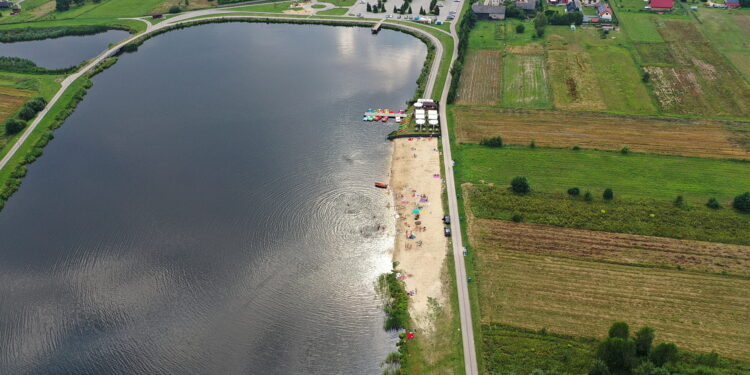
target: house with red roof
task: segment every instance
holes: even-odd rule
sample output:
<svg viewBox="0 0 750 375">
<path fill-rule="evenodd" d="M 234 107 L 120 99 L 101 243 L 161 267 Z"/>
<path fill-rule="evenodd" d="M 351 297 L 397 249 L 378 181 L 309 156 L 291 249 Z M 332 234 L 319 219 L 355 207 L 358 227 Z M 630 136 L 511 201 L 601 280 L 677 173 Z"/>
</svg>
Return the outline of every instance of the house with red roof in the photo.
<svg viewBox="0 0 750 375">
<path fill-rule="evenodd" d="M 660 12 L 665 11 L 669 11 L 673 10 L 674 6 L 674 1 L 672 0 L 651 0 L 649 1 L 649 5 L 647 8 L 652 11 Z"/>
<path fill-rule="evenodd" d="M 725 0 L 725 6 L 726 4 L 727 8 L 732 9 L 740 8 L 740 4 L 739 0 Z"/>
</svg>

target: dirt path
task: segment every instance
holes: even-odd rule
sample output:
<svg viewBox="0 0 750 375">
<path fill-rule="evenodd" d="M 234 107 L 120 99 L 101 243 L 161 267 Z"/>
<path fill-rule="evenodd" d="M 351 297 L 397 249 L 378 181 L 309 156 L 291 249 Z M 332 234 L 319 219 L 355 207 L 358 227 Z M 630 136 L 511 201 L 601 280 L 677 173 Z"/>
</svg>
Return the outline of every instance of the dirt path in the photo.
<svg viewBox="0 0 750 375">
<path fill-rule="evenodd" d="M 442 287 L 441 274 L 447 251 L 447 242 L 443 234 L 442 180 L 440 173 L 440 154 L 437 148 L 437 139 L 419 138 L 410 139 L 403 138 L 393 141 L 393 154 L 391 174 L 391 187 L 398 219 L 396 225 L 396 243 L 393 257 L 399 264 L 398 268 L 408 276 L 405 280 L 408 291 L 415 293 L 411 298 L 410 312 L 419 329 L 429 331 L 431 324 L 429 299 L 434 298 L 441 306 L 446 302 L 445 293 Z M 419 209 L 419 217 L 413 212 Z"/>
</svg>

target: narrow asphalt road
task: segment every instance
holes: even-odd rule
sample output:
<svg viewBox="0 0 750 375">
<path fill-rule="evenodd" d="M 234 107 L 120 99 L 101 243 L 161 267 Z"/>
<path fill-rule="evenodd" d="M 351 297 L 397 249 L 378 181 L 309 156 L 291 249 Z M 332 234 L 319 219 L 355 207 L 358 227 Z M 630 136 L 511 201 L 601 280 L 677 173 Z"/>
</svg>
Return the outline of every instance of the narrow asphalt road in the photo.
<svg viewBox="0 0 750 375">
<path fill-rule="evenodd" d="M 456 191 L 450 140 L 450 135 L 447 122 L 447 102 L 448 92 L 453 78 L 448 74 L 440 101 L 440 110 L 443 153 L 448 204 L 451 221 L 452 243 L 456 278 L 463 346 L 465 369 L 466 375 L 479 375 L 477 364 L 471 308 L 466 271 L 460 219 Z M 451 61 L 451 68 L 458 56 L 458 36 L 456 32 L 456 25 L 459 21 L 460 17 L 450 24 L 450 28 L 454 46 Z"/>
<path fill-rule="evenodd" d="M 465 367 L 465 375 L 478 375 L 478 371 L 472 326 L 472 319 L 461 237 L 461 232 L 451 152 L 446 110 L 448 93 L 451 83 L 450 73 L 445 82 L 440 100 L 441 131 L 449 210 L 451 219 L 452 239 L 457 285 Z M 81 69 L 65 78 L 56 94 L 51 98 L 48 104 L 26 128 L 16 142 L 0 162 L 0 170 L 4 168 L 10 160 L 28 139 L 31 134 L 74 81 L 91 70 L 105 59 L 132 41 L 173 25 L 195 21 L 195 17 L 211 16 L 210 19 L 264 19 L 287 20 L 289 17 L 257 16 L 234 13 L 227 8 L 192 11 L 184 13 L 154 25 L 143 19 L 138 19 L 149 24 L 146 31 L 132 36 L 118 43 L 93 59 Z M 425 88 L 425 93 L 432 93 L 437 78 L 443 53 L 443 46 L 435 36 L 419 28 L 387 21 L 387 24 L 424 35 L 430 39 L 435 47 L 435 56 Z M 457 58 L 458 38 L 455 29 L 458 19 L 451 23 L 450 30 L 454 45 L 450 65 L 452 66 Z M 373 20 L 341 19 L 340 22 L 373 24 Z M 319 21 L 338 21 L 340 20 L 309 17 L 304 20 Z"/>
</svg>

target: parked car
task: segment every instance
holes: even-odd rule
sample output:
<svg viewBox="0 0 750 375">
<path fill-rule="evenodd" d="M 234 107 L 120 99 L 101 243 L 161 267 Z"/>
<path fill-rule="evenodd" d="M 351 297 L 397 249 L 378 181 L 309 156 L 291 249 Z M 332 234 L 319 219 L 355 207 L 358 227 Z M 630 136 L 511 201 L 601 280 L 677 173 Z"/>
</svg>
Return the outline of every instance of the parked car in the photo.
<svg viewBox="0 0 750 375">
<path fill-rule="evenodd" d="M 444 3 L 440 2 L 442 3 L 437 3 L 437 6 L 440 7 L 444 7 Z"/>
<path fill-rule="evenodd" d="M 445 237 L 451 237 L 451 231 L 450 227 L 446 227 L 448 226 L 444 227 L 444 233 Z"/>
<path fill-rule="evenodd" d="M 446 224 L 450 224 L 450 216 L 448 215 L 444 215 L 443 222 Z"/>
<path fill-rule="evenodd" d="M 362 13 L 358 13 L 357 16 L 357 17 L 362 18 L 363 18 L 363 17 Z"/>
</svg>

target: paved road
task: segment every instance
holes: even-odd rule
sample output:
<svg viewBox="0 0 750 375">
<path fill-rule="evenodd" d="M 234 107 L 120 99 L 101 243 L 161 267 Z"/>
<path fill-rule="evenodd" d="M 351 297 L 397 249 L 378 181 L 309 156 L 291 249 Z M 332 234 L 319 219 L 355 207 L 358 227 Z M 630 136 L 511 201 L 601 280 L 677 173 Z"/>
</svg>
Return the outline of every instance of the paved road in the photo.
<svg viewBox="0 0 750 375">
<path fill-rule="evenodd" d="M 478 375 L 471 314 L 461 238 L 461 232 L 453 171 L 446 110 L 448 90 L 451 84 L 451 76 L 448 74 L 440 101 L 441 128 L 448 200 L 453 238 L 453 250 L 458 288 L 458 297 L 466 375 Z M 173 25 L 192 21 L 196 17 L 209 16 L 213 19 L 240 19 L 254 18 L 287 20 L 285 17 L 243 15 L 226 9 L 212 9 L 187 12 L 171 18 L 153 26 L 144 19 L 138 19 L 149 24 L 146 31 L 130 37 L 118 43 L 92 60 L 81 69 L 65 78 L 61 83 L 61 87 L 48 104 L 28 126 L 16 142 L 0 162 L 0 169 L 4 168 L 12 157 L 27 140 L 30 135 L 73 82 L 124 46 L 134 40 Z M 437 78 L 440 62 L 444 53 L 442 45 L 435 36 L 419 28 L 391 22 L 385 22 L 391 25 L 427 36 L 435 46 L 435 56 L 425 89 L 426 94 L 432 92 Z M 454 45 L 451 65 L 456 61 L 458 37 L 454 28 L 457 22 L 453 22 L 450 27 Z M 354 22 L 372 25 L 373 21 L 343 18 L 342 22 Z M 308 20 L 336 21 L 336 20 L 307 17 Z"/>
<path fill-rule="evenodd" d="M 466 375 L 479 375 L 477 363 L 470 301 L 468 289 L 468 284 L 464 259 L 460 219 L 456 194 L 455 180 L 453 170 L 453 161 L 451 152 L 450 137 L 447 122 L 447 98 L 452 79 L 450 73 L 446 80 L 440 101 L 440 109 L 442 141 L 448 204 L 451 221 L 452 241 L 457 287 L 465 367 Z M 458 51 L 458 36 L 455 29 L 459 19 L 450 25 L 454 46 L 451 67 L 456 60 Z"/>
</svg>

